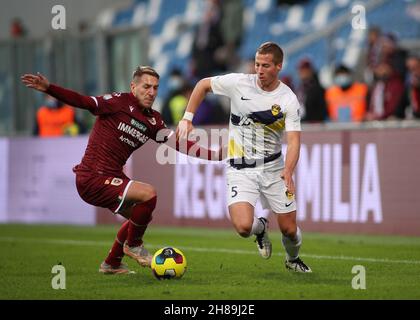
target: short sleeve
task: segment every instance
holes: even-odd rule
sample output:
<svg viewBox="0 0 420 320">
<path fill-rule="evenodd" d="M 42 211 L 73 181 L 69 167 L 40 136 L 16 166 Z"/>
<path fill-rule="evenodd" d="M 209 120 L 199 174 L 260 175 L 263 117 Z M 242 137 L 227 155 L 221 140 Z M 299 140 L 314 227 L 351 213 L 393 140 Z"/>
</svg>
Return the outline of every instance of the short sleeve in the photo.
<svg viewBox="0 0 420 320">
<path fill-rule="evenodd" d="M 91 96 L 91 97 L 94 101 L 96 105 L 96 108 L 90 110 L 95 115 L 100 115 L 111 114 L 117 112 L 121 109 L 122 104 L 121 101 L 122 97 L 121 96 L 122 94 L 118 92 L 115 92 L 111 94 L 106 94 L 102 96 Z"/>
<path fill-rule="evenodd" d="M 231 96 L 231 94 L 234 90 L 236 84 L 238 80 L 238 76 L 241 74 L 232 73 L 230 74 L 215 76 L 210 78 L 211 83 L 211 87 L 214 94 L 226 96 Z"/>
<path fill-rule="evenodd" d="M 300 105 L 295 95 L 293 95 L 286 107 L 285 126 L 285 131 L 301 131 L 300 113 L 299 111 Z"/>
</svg>

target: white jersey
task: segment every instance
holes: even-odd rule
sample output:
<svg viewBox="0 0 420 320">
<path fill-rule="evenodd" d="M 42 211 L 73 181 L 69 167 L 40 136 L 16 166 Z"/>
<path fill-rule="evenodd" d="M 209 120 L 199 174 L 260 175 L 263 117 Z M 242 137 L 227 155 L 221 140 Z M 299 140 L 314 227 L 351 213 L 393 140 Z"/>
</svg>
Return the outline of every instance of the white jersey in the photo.
<svg viewBox="0 0 420 320">
<path fill-rule="evenodd" d="M 284 131 L 301 131 L 299 111 L 299 104 L 296 96 L 293 92 L 286 84 L 282 83 L 273 91 L 269 92 L 263 90 L 257 85 L 257 74 L 239 74 L 233 73 L 221 76 L 216 76 L 211 78 L 211 86 L 213 93 L 229 97 L 231 101 L 231 111 L 229 129 L 229 136 L 228 159 L 253 159 L 257 160 L 268 159 L 281 153 L 282 148 L 281 144 Z M 284 167 L 284 160 L 281 154 L 279 162 L 275 161 L 280 167 Z"/>
</svg>

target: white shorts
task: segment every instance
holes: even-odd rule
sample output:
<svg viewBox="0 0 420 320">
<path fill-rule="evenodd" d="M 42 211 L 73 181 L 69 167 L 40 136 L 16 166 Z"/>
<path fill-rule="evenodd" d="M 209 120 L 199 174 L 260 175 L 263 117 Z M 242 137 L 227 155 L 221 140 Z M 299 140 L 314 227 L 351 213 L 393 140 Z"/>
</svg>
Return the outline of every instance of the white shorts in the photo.
<svg viewBox="0 0 420 320">
<path fill-rule="evenodd" d="M 228 166 L 226 174 L 227 176 L 227 192 L 228 198 L 227 200 L 228 206 L 238 202 L 247 202 L 255 207 L 256 203 L 259 197 L 264 209 L 270 209 L 275 213 L 288 213 L 296 210 L 296 202 L 294 196 L 289 197 L 285 194 L 287 189 L 281 176 L 282 169 L 261 170 L 257 168 L 246 168 L 238 170 Z"/>
</svg>

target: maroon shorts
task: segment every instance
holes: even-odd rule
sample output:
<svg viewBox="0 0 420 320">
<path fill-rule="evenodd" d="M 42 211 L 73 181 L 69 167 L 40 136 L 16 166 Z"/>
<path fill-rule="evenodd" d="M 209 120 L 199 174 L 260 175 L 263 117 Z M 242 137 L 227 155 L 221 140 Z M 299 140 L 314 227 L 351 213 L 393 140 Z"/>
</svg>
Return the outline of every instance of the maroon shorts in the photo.
<svg viewBox="0 0 420 320">
<path fill-rule="evenodd" d="M 123 203 L 131 180 L 123 173 L 116 176 L 106 175 L 101 175 L 94 172 L 86 171 L 76 171 L 76 184 L 77 190 L 81 198 L 86 202 L 94 206 L 102 207 L 110 209 L 113 212 L 117 214 Z"/>
</svg>

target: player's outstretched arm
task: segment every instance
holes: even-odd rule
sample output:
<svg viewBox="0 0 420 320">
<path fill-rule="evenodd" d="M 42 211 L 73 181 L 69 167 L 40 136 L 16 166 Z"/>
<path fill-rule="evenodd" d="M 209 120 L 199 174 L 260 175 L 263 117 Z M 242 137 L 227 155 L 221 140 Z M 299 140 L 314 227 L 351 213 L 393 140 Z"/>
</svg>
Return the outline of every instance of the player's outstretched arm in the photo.
<svg viewBox="0 0 420 320">
<path fill-rule="evenodd" d="M 39 91 L 44 92 L 69 105 L 80 108 L 92 110 L 97 107 L 95 102 L 92 98 L 88 96 L 84 96 L 76 92 L 50 83 L 46 77 L 39 73 L 36 75 L 30 74 L 26 74 L 21 77 L 21 81 L 28 87 Z"/>
<path fill-rule="evenodd" d="M 171 148 L 176 150 L 181 153 L 194 157 L 204 159 L 206 160 L 219 161 L 223 160 L 226 156 L 227 148 L 222 147 L 218 150 L 212 150 L 200 145 L 195 141 L 181 139 L 181 140 L 176 139 L 173 131 L 170 131 L 169 134 L 165 131 L 162 135 L 167 138 L 161 139 L 157 138 L 157 141 L 161 141 Z"/>
<path fill-rule="evenodd" d="M 34 89 L 42 92 L 46 92 L 50 84 L 50 83 L 47 78 L 39 73 L 36 74 L 38 75 L 29 74 L 25 74 L 21 77 L 21 81 L 26 85 L 26 87 Z"/>
<path fill-rule="evenodd" d="M 177 151 L 190 156 L 213 161 L 219 161 L 223 160 L 226 156 L 225 148 L 223 146 L 216 150 L 208 149 L 198 144 L 197 142 L 189 140 L 176 140 L 176 149 Z"/>
<path fill-rule="evenodd" d="M 194 128 L 192 124 L 192 119 L 193 121 L 194 114 L 205 97 L 208 92 L 211 92 L 211 82 L 210 78 L 204 78 L 198 82 L 194 88 L 190 98 L 187 105 L 183 118 L 179 123 L 176 130 L 176 139 L 187 139 L 189 134 Z"/>
</svg>

